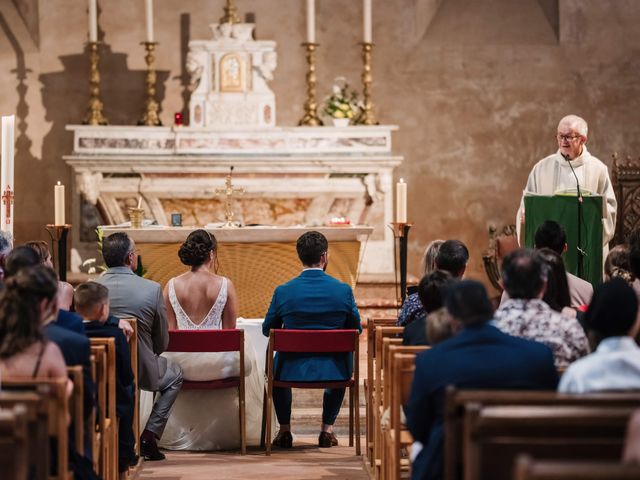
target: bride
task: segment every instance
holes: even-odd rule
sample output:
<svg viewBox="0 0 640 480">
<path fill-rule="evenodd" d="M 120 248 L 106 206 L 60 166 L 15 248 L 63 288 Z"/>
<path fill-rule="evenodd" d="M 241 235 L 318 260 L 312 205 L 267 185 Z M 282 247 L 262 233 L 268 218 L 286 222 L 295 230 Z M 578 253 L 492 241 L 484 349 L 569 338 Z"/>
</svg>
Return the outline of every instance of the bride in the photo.
<svg viewBox="0 0 640 480">
<path fill-rule="evenodd" d="M 164 297 L 170 329 L 186 330 L 236 328 L 237 297 L 233 284 L 226 278 L 215 273 L 217 246 L 216 238 L 207 231 L 199 229 L 191 233 L 180 248 L 178 254 L 182 263 L 190 267 L 190 271 L 169 280 L 164 290 Z M 160 442 L 160 447 L 176 450 L 221 450 L 239 448 L 240 438 L 238 419 L 238 394 L 235 388 L 220 390 L 191 390 L 181 391 L 175 403 Z M 239 358 L 237 352 L 214 353 L 173 353 L 165 352 L 164 356 L 169 356 L 182 366 L 184 380 L 203 381 L 237 376 L 239 371 Z M 246 424 L 247 445 L 258 445 L 260 438 L 264 377 L 257 365 L 254 347 L 245 339 Z"/>
</svg>

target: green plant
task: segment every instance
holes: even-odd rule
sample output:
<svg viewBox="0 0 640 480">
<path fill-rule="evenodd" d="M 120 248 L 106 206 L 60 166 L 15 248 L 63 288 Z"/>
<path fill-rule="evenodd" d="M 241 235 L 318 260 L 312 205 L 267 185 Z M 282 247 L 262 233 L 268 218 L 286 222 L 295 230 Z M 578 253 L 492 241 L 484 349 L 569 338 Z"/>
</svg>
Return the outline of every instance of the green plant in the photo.
<svg viewBox="0 0 640 480">
<path fill-rule="evenodd" d="M 323 111 L 327 115 L 333 118 L 340 119 L 344 118 L 348 119 L 352 119 L 357 117 L 361 109 L 361 107 L 357 92 L 351 88 L 344 77 L 337 77 L 334 82 L 332 94 L 326 97 Z"/>
</svg>

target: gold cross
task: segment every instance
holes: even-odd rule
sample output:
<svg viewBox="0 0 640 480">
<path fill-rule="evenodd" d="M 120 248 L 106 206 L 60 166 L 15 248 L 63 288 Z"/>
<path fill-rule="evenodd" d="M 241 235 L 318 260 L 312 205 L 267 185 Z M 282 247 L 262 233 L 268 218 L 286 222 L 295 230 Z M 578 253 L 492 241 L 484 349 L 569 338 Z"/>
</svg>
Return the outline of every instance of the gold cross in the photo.
<svg viewBox="0 0 640 480">
<path fill-rule="evenodd" d="M 11 189 L 10 185 L 7 185 L 7 188 L 3 192 L 1 198 L 2 198 L 2 202 L 5 206 L 6 210 L 6 217 L 5 224 L 11 224 L 11 206 L 14 202 L 15 193 Z"/>
<path fill-rule="evenodd" d="M 232 200 L 234 196 L 244 195 L 245 191 L 244 188 L 234 188 L 232 184 L 232 175 L 234 167 L 231 165 L 229 174 L 226 177 L 225 184 L 225 188 L 218 189 L 214 190 L 216 195 L 225 195 L 225 221 L 226 219 L 225 227 L 233 227 L 238 226 L 233 221 L 234 215 L 232 207 Z"/>
</svg>

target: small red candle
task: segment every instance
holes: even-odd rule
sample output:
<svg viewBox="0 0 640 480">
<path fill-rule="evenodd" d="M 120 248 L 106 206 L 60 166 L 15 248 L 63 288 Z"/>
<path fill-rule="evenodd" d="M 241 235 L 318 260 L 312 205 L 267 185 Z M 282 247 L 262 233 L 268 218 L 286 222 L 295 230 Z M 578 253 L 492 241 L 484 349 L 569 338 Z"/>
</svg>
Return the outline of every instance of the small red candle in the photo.
<svg viewBox="0 0 640 480">
<path fill-rule="evenodd" d="M 179 112 L 178 112 L 174 114 L 174 125 L 177 126 L 183 126 L 183 114 Z"/>
</svg>

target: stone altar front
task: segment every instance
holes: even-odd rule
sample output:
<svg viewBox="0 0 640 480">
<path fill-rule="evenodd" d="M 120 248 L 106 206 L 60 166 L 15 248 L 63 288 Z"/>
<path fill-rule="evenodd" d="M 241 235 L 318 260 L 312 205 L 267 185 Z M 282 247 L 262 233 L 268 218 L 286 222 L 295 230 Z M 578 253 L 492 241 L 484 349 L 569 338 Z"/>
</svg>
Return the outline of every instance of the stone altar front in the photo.
<svg viewBox="0 0 640 480">
<path fill-rule="evenodd" d="M 227 277 L 234 283 L 238 296 L 240 316 L 247 318 L 262 318 L 266 314 L 275 287 L 299 275 L 302 268 L 296 253 L 295 244 L 298 237 L 311 228 L 245 227 L 241 228 L 222 228 L 208 229 L 218 240 L 218 273 Z M 136 229 L 101 226 L 105 236 L 120 230 L 127 233 L 136 243 L 145 276 L 164 285 L 171 278 L 188 270 L 180 261 L 177 254 L 179 247 L 193 229 L 184 227 L 160 227 Z M 373 231 L 371 227 L 327 227 L 315 228 L 326 236 L 329 242 L 329 262 L 327 273 L 355 288 L 361 258 L 362 246 Z"/>
</svg>

